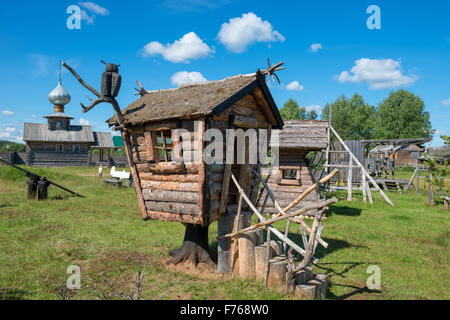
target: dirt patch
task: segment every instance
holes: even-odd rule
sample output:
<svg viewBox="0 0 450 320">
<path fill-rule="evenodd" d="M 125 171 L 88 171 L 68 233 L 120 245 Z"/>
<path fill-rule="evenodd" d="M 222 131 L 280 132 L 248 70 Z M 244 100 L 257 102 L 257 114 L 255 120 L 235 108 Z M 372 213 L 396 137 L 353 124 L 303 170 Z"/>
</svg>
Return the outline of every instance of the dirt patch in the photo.
<svg viewBox="0 0 450 320">
<path fill-rule="evenodd" d="M 166 264 L 169 259 L 164 260 L 166 261 L 161 261 L 165 264 L 166 269 L 172 272 L 183 274 L 194 276 L 198 278 L 203 280 L 220 279 L 228 278 L 229 276 L 224 275 L 218 272 L 216 268 L 213 268 L 204 263 L 200 263 L 195 267 L 191 265 L 188 261 L 175 265 L 171 264 Z"/>
</svg>

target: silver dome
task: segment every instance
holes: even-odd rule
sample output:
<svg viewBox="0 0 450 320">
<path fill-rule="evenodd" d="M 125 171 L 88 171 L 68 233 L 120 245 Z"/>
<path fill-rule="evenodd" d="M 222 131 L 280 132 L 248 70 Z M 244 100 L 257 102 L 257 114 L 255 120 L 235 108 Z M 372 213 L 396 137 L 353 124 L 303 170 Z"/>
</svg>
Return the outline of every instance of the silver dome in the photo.
<svg viewBox="0 0 450 320">
<path fill-rule="evenodd" d="M 52 91 L 49 93 L 48 98 L 51 103 L 55 105 L 63 106 L 67 104 L 71 101 L 71 97 L 66 90 L 62 87 L 61 82 L 59 82 L 58 86 Z"/>
</svg>

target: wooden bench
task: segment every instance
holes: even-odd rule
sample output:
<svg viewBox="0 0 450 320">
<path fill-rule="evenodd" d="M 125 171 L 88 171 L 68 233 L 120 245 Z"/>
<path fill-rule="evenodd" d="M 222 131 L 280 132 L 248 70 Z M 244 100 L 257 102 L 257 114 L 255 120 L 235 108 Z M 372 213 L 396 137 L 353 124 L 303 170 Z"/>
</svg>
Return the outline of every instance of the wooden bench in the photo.
<svg viewBox="0 0 450 320">
<path fill-rule="evenodd" d="M 113 185 L 118 189 L 120 189 L 122 186 L 122 181 L 115 179 L 105 179 L 103 180 L 103 184 L 106 188 L 106 186 Z"/>
<path fill-rule="evenodd" d="M 441 196 L 440 198 L 444 200 L 444 208 L 447 210 L 449 210 L 449 206 L 450 196 Z"/>
</svg>

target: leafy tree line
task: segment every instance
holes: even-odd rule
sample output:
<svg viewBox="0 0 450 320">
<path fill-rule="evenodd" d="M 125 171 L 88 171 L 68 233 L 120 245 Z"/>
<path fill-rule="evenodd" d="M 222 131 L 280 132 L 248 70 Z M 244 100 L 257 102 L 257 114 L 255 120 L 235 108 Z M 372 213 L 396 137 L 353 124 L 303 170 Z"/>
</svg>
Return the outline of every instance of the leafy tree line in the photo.
<svg viewBox="0 0 450 320">
<path fill-rule="evenodd" d="M 339 134 L 345 140 L 378 139 L 396 139 L 419 138 L 426 138 L 431 136 L 431 126 L 429 113 L 425 111 L 425 106 L 424 102 L 421 98 L 406 90 L 401 89 L 390 93 L 388 97 L 384 100 L 376 107 L 366 103 L 362 96 L 356 93 L 350 99 L 343 95 L 339 97 L 332 103 L 327 103 L 323 108 L 321 117 L 324 121 L 329 119 L 330 108 L 332 108 L 332 125 Z M 284 120 L 302 120 L 317 119 L 317 113 L 307 112 L 304 107 L 299 107 L 297 102 L 293 99 L 289 99 L 284 105 L 280 112 Z"/>
<path fill-rule="evenodd" d="M 305 107 L 299 107 L 297 101 L 291 98 L 284 105 L 282 109 L 280 109 L 280 113 L 284 121 L 285 120 L 315 120 L 319 117 L 317 113 L 314 109 L 308 112 Z"/>
<path fill-rule="evenodd" d="M 20 144 L 9 141 L 4 140 L 0 140 L 0 151 L 4 152 L 5 151 L 9 151 L 14 152 L 12 151 L 19 152 L 24 152 L 26 151 L 26 147 L 24 144 Z"/>
</svg>

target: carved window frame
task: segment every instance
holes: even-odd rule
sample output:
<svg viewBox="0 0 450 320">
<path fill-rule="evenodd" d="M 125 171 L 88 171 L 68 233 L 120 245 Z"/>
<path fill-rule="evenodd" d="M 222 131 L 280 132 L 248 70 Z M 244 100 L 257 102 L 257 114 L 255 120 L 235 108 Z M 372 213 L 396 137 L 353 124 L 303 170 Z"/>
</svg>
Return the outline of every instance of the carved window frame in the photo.
<svg viewBox="0 0 450 320">
<path fill-rule="evenodd" d="M 279 168 L 279 174 L 278 185 L 302 186 L 301 173 L 301 167 L 295 166 L 297 167 L 289 166 L 282 166 L 280 167 Z M 288 170 L 295 170 L 296 172 L 296 178 L 294 179 L 288 179 L 284 178 L 284 172 Z"/>
</svg>

